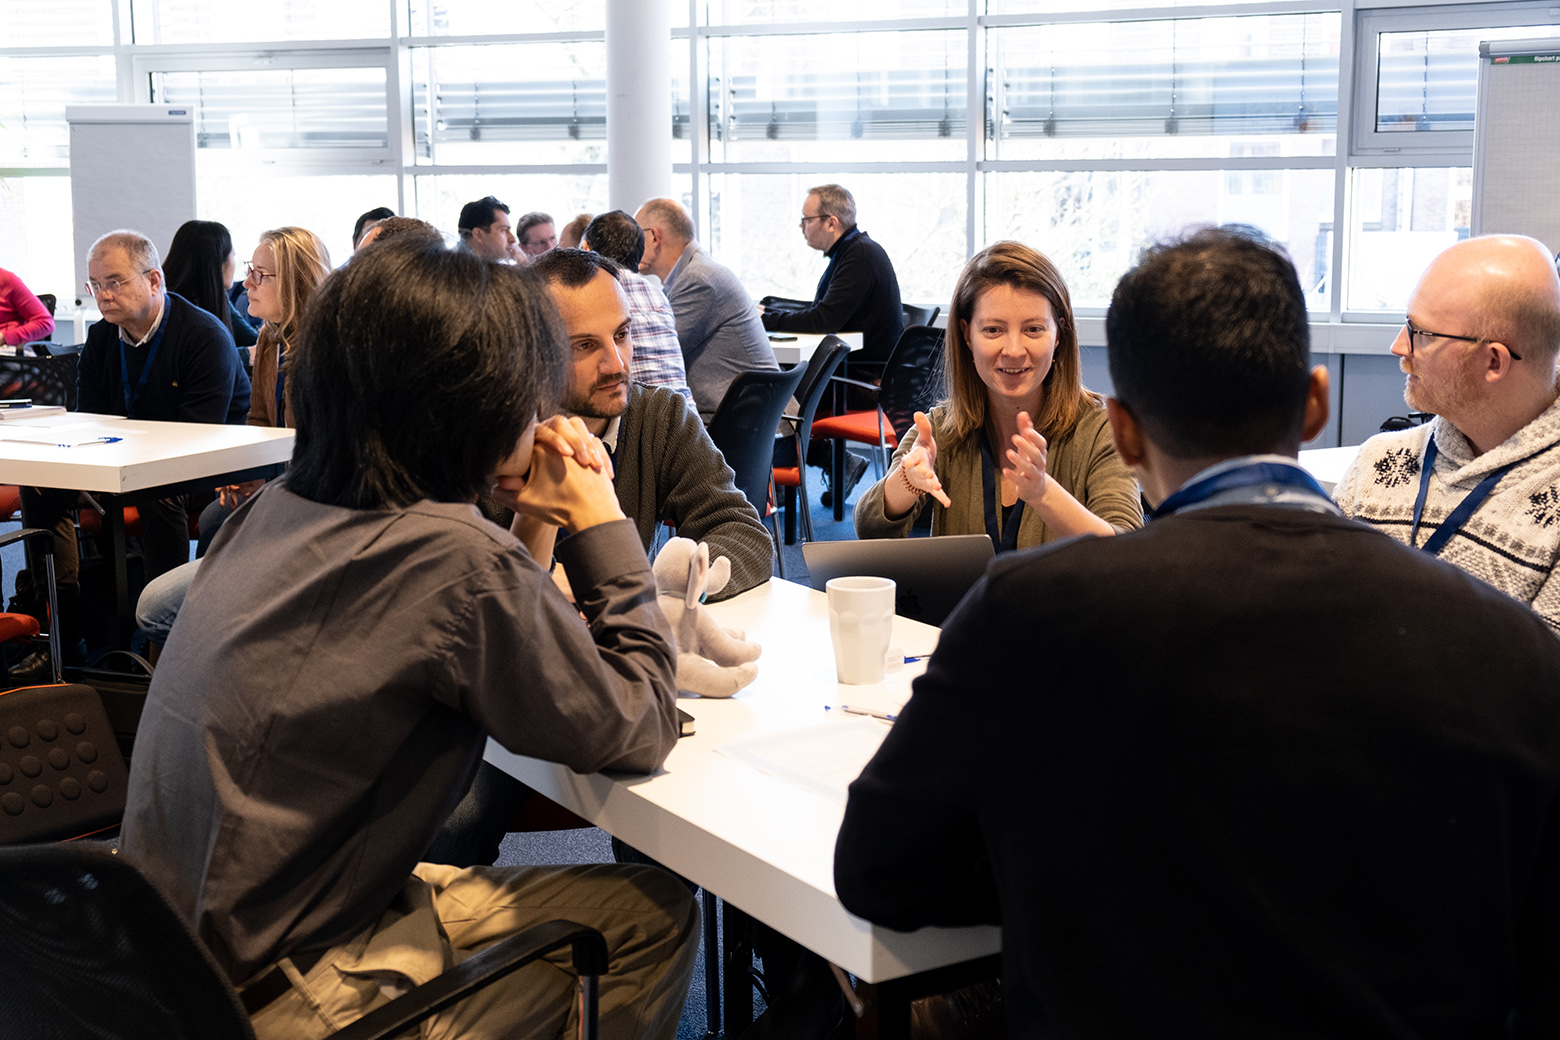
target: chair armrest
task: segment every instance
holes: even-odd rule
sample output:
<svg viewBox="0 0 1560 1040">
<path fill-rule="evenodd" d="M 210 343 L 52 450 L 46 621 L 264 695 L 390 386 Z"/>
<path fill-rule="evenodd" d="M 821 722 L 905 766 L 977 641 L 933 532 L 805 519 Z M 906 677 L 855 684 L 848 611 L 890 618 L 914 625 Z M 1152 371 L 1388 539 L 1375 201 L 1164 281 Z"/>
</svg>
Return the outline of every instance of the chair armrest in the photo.
<svg viewBox="0 0 1560 1040">
<path fill-rule="evenodd" d="M 608 960 L 605 940 L 598 930 L 563 920 L 552 920 L 500 941 L 435 978 L 371 1012 L 330 1036 L 335 1040 L 389 1040 L 458 1001 L 539 958 L 566 945 L 573 945 L 574 969 L 579 976 L 599 976 L 607 971 Z"/>
<path fill-rule="evenodd" d="M 31 540 L 35 542 L 34 550 L 44 555 L 52 555 L 54 546 L 54 531 L 45 529 L 23 528 L 0 536 L 0 547 L 15 543 L 20 540 Z"/>
<path fill-rule="evenodd" d="M 882 388 L 878 385 L 841 376 L 830 376 L 831 382 L 842 383 L 857 387 L 874 392 L 879 392 Z"/>
</svg>

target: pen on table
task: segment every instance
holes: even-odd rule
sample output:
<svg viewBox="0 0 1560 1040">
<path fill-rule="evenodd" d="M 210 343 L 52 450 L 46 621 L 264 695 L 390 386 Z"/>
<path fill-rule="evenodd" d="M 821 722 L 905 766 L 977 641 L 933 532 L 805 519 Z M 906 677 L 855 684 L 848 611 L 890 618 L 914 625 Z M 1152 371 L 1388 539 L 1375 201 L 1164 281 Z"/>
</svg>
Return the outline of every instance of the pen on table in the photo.
<svg viewBox="0 0 1560 1040">
<path fill-rule="evenodd" d="M 69 448 L 101 444 L 111 444 L 121 442 L 123 437 L 102 437 L 74 443 L 51 443 L 24 438 L 0 438 L 2 442 L 31 444 L 48 447 Z"/>
<path fill-rule="evenodd" d="M 856 706 L 842 704 L 837 707 L 845 713 L 857 715 L 868 716 L 890 722 L 897 720 L 897 714 L 880 711 Z M 825 710 L 833 710 L 834 705 L 825 705 Z"/>
</svg>

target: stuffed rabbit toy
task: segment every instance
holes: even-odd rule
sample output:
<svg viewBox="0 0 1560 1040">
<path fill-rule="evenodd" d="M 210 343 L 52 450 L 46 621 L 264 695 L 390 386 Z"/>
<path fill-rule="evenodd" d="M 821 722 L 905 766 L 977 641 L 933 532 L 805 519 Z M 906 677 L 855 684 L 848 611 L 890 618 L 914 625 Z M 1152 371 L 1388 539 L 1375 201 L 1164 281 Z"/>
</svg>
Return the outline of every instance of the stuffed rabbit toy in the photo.
<svg viewBox="0 0 1560 1040">
<path fill-rule="evenodd" d="M 742 631 L 723 629 L 704 608 L 702 602 L 707 591 L 723 589 L 730 577 L 730 561 L 722 556 L 711 563 L 707 543 L 672 537 L 657 555 L 653 564 L 658 600 L 674 632 L 677 650 L 677 679 L 679 689 L 706 697 L 728 698 L 755 680 L 761 646 L 744 640 Z"/>
</svg>

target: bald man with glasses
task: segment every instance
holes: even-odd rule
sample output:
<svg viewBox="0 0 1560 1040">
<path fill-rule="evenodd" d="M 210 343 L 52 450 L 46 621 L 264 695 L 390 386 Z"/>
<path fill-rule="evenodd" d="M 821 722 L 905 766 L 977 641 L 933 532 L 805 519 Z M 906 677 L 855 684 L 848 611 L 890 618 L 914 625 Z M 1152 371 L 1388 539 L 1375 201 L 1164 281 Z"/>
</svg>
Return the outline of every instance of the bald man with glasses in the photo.
<svg viewBox="0 0 1560 1040">
<path fill-rule="evenodd" d="M 1413 429 L 1381 434 L 1367 441 L 1335 490 L 1337 502 L 1346 515 L 1374 526 L 1399 541 L 1439 557 L 1529 605 L 1560 635 L 1560 583 L 1554 580 L 1555 563 L 1560 556 L 1560 408 L 1555 366 L 1560 349 L 1560 282 L 1548 250 L 1534 239 L 1517 236 L 1485 236 L 1455 244 L 1432 261 L 1409 298 L 1406 321 L 1391 348 L 1406 375 L 1405 399 L 1410 408 L 1437 416 L 1431 422 Z"/>
<path fill-rule="evenodd" d="M 158 251 L 151 241 L 137 232 L 121 230 L 101 237 L 89 250 L 87 292 L 94 298 L 103 319 L 90 326 L 77 369 L 77 411 L 138 419 L 203 423 L 244 423 L 250 399 L 250 385 L 229 332 L 213 316 L 166 289 Z M 79 563 L 70 511 L 78 504 L 78 490 L 22 488 L 22 507 L 25 526 L 53 528 L 62 638 L 68 663 L 78 663 L 85 650 L 79 620 Z M 189 560 L 190 550 L 185 496 L 140 504 L 144 574 L 147 581 Z M 47 659 L 35 653 L 12 669 L 13 678 L 46 674 Z"/>
</svg>

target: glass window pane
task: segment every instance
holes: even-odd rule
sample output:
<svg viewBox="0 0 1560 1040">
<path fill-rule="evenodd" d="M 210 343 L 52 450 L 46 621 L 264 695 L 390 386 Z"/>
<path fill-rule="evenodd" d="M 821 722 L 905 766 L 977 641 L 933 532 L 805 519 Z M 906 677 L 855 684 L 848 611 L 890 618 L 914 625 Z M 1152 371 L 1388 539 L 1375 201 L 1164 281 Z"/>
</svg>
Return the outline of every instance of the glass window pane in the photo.
<svg viewBox="0 0 1560 1040">
<path fill-rule="evenodd" d="M 1378 82 L 1376 124 L 1377 132 L 1466 131 L 1473 130 L 1478 71 L 1478 48 L 1481 41 L 1560 37 L 1560 25 L 1533 25 L 1512 27 L 1381 33 L 1378 37 Z"/>
<path fill-rule="evenodd" d="M 0 264 L 17 274 L 34 294 L 53 293 L 57 298 L 56 319 L 75 313 L 74 301 L 76 296 L 73 238 L 73 217 L 70 178 L 65 176 L 21 176 L 7 178 L 0 192 L 0 242 L 4 243 Z M 74 342 L 73 331 L 61 320 L 56 342 Z"/>
<path fill-rule="evenodd" d="M 547 33 L 570 31 L 602 31 L 606 21 L 606 0 L 505 0 L 501 4 L 489 0 L 408 0 L 408 25 L 413 36 Z M 670 0 L 674 21 L 680 7 L 682 11 L 682 24 L 686 25 L 686 3 Z"/>
<path fill-rule="evenodd" d="M 336 267 L 350 256 L 352 227 L 359 214 L 382 205 L 395 209 L 397 197 L 395 179 L 391 174 L 334 176 L 324 175 L 304 176 L 264 175 L 197 168 L 198 217 L 223 222 L 232 234 L 236 256 L 247 261 L 264 230 L 285 226 L 300 226 L 313 232 L 324 241 Z"/>
<path fill-rule="evenodd" d="M 994 31 L 996 111 L 995 159 L 1135 158 L 1227 155 L 1229 139 L 1281 143 L 1274 155 L 1325 155 L 1334 154 L 1341 18 L 1336 14 L 1063 24 Z"/>
<path fill-rule="evenodd" d="M 1355 311 L 1383 310 L 1401 314 L 1414 285 L 1432 258 L 1442 250 L 1469 235 L 1472 205 L 1472 170 L 1465 168 L 1356 169 L 1352 171 L 1352 224 L 1346 246 L 1345 310 Z"/>
<path fill-rule="evenodd" d="M 162 43 L 230 42 L 247 44 L 256 41 L 384 38 L 390 35 L 390 6 L 383 0 L 331 0 L 327 3 L 314 0 L 248 0 L 242 3 L 216 3 L 209 0 L 136 0 L 133 9 L 134 43 Z"/>
<path fill-rule="evenodd" d="M 300 150 L 335 149 L 388 149 L 388 128 L 385 68 L 281 69 L 246 71 L 166 72 L 153 74 L 153 98 L 159 102 L 192 106 L 196 113 L 197 148 L 210 150 L 269 149 Z"/>
<path fill-rule="evenodd" d="M 1326 309 L 1330 270 L 1334 173 L 1330 170 L 1259 171 L 1004 172 L 987 174 L 987 241 L 1012 237 L 1043 251 L 1058 265 L 1069 285 L 1075 307 L 1106 308 L 1119 278 L 1136 262 L 1143 247 L 1199 224 L 1247 223 L 1258 227 L 1288 247 L 1312 310 Z"/>
<path fill-rule="evenodd" d="M 709 7 L 709 23 L 714 25 L 875 20 L 902 18 L 955 17 L 968 15 L 969 0 L 858 0 L 846 5 L 832 0 L 711 0 Z M 674 5 L 684 6 L 680 0 L 673 0 Z"/>
<path fill-rule="evenodd" d="M 605 163 L 605 44 L 601 42 L 550 42 L 546 43 L 418 48 L 413 50 L 413 114 L 418 164 Z"/>
<path fill-rule="evenodd" d="M 712 158 L 717 162 L 792 161 L 814 162 L 961 159 L 966 155 L 967 34 L 963 30 L 719 38 L 710 40 L 710 130 Z"/>
<path fill-rule="evenodd" d="M 598 214 L 608 209 L 608 179 L 606 174 L 571 174 L 481 175 L 423 175 L 413 180 L 415 202 L 414 215 L 439 227 L 453 243 L 458 237 L 458 221 L 461 208 L 468 202 L 492 195 L 510 207 L 512 220 L 534 210 L 552 215 L 556 230 L 580 213 Z"/>
<path fill-rule="evenodd" d="M 110 57 L 50 57 L 32 58 L 0 58 L 0 166 L 63 166 L 68 164 L 69 129 L 65 119 L 65 107 L 70 104 L 105 104 L 117 101 L 114 58 Z"/>
<path fill-rule="evenodd" d="M 0 46 L 12 47 L 33 46 L 63 46 L 110 45 L 114 44 L 113 31 L 112 0 L 60 0 L 44 4 L 36 0 L 0 0 Z"/>
<path fill-rule="evenodd" d="M 963 173 L 896 173 L 892 174 L 713 174 L 709 179 L 712 227 L 699 238 L 718 260 L 736 271 L 755 300 L 769 294 L 811 300 L 828 260 L 806 245 L 797 224 L 809 188 L 836 181 L 851 191 L 857 203 L 858 226 L 883 245 L 895 267 L 904 300 L 946 302 L 966 257 L 966 191 Z"/>
<path fill-rule="evenodd" d="M 1145 3 L 1140 0 L 1091 0 L 1087 4 L 1076 0 L 988 0 L 990 14 L 1055 14 L 1088 11 L 1103 11 L 1157 7 L 1175 8 L 1212 6 L 1224 4 L 1243 3 L 1247 0 L 1156 0 L 1152 3 Z"/>
</svg>

